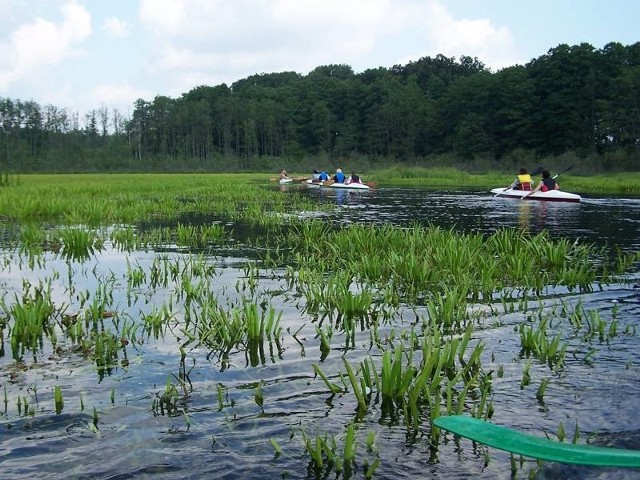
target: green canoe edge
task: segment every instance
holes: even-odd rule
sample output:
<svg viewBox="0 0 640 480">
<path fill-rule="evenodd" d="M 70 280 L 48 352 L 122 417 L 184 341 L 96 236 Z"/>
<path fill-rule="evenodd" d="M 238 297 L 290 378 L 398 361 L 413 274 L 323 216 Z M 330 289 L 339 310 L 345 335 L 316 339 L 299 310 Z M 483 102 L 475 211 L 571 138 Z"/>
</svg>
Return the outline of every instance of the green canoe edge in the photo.
<svg viewBox="0 0 640 480">
<path fill-rule="evenodd" d="M 618 467 L 640 468 L 640 450 L 632 450 L 564 443 L 523 433 L 471 417 L 459 415 L 437 417 L 433 422 L 435 426 L 461 436 L 492 447 L 528 457 L 549 461 L 572 464 L 595 466 Z"/>
</svg>

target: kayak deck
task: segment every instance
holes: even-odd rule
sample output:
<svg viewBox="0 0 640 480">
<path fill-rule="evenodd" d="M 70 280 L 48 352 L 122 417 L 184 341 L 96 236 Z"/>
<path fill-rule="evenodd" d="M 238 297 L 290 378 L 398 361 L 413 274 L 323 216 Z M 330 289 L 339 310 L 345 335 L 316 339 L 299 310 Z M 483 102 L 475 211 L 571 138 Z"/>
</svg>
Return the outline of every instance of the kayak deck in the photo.
<svg viewBox="0 0 640 480">
<path fill-rule="evenodd" d="M 595 466 L 640 468 L 640 450 L 633 450 L 564 443 L 520 432 L 467 416 L 454 415 L 438 417 L 433 421 L 434 425 L 455 434 L 498 449 L 532 458 L 562 463 Z"/>
</svg>

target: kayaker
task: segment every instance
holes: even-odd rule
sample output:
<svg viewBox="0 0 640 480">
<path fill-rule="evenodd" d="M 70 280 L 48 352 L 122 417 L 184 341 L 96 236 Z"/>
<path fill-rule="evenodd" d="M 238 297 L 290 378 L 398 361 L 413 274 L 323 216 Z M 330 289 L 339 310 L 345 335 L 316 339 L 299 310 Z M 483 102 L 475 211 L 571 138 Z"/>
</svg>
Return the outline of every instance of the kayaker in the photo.
<svg viewBox="0 0 640 480">
<path fill-rule="evenodd" d="M 549 171 L 545 169 L 542 172 L 542 179 L 540 183 L 528 194 L 523 196 L 523 199 L 529 196 L 538 191 L 546 192 L 552 190 L 557 190 L 560 188 L 558 183 L 551 176 Z"/>
<path fill-rule="evenodd" d="M 280 180 L 288 179 L 289 178 L 287 173 L 286 170 L 283 169 L 280 174 Z"/>
<path fill-rule="evenodd" d="M 319 180 L 320 173 L 318 170 L 314 170 L 311 178 L 312 182 L 318 182 Z"/>
<path fill-rule="evenodd" d="M 336 171 L 335 175 L 333 177 L 334 182 L 337 183 L 344 183 L 346 178 L 344 174 L 341 169 L 342 168 L 337 168 Z"/>
<path fill-rule="evenodd" d="M 359 176 L 354 172 L 352 172 L 346 182 L 347 184 L 356 183 L 362 183 Z"/>
<path fill-rule="evenodd" d="M 319 182 L 320 181 L 326 181 L 330 179 L 329 174 L 325 171 L 321 171 L 318 177 Z"/>
<path fill-rule="evenodd" d="M 542 170 L 542 180 L 540 184 L 536 188 L 544 192 L 551 190 L 557 190 L 560 188 L 559 185 L 554 178 L 552 178 L 548 170 Z"/>
<path fill-rule="evenodd" d="M 531 177 L 526 168 L 520 168 L 517 176 L 510 186 L 511 189 L 516 190 L 531 190 L 532 181 Z"/>
</svg>

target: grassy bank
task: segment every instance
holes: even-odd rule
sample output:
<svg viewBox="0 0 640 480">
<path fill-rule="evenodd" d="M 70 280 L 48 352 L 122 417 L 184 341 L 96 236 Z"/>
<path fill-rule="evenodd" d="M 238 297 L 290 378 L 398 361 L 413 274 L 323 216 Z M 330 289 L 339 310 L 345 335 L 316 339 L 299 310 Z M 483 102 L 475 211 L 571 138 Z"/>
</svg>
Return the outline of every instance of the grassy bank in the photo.
<svg viewBox="0 0 640 480">
<path fill-rule="evenodd" d="M 282 195 L 267 175 L 239 174 L 35 174 L 15 176 L 0 190 L 0 219 L 6 222 L 46 222 L 68 224 L 107 225 L 121 223 L 134 223 L 150 221 L 179 221 L 183 216 L 204 215 L 220 220 L 262 224 L 272 221 L 281 222 L 277 215 L 323 208 L 302 196 Z"/>
<path fill-rule="evenodd" d="M 395 166 L 391 168 L 366 172 L 366 180 L 372 180 L 377 182 L 382 186 L 433 187 L 474 187 L 488 189 L 507 186 L 515 176 L 516 172 L 504 171 L 480 174 L 470 173 L 457 169 L 444 167 L 434 168 L 410 167 Z M 640 195 L 640 172 L 624 173 L 600 174 L 588 176 L 581 175 L 579 168 L 575 167 L 560 176 L 557 180 L 563 190 L 584 194 L 590 193 L 605 194 L 623 194 Z M 553 176 L 568 167 L 550 169 Z"/>
</svg>

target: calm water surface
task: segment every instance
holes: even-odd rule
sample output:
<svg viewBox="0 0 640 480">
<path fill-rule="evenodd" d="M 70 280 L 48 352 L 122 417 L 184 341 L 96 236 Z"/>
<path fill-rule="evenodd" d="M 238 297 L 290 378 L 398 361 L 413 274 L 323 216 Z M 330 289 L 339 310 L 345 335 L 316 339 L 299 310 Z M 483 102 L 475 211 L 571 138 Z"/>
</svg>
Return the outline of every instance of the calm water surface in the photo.
<svg viewBox="0 0 640 480">
<path fill-rule="evenodd" d="M 225 367 L 204 349 L 188 350 L 184 366 L 180 364 L 181 314 L 173 283 L 156 289 L 144 284 L 131 293 L 126 284 L 127 262 L 149 271 L 159 252 L 121 252 L 108 246 L 84 263 L 70 262 L 48 253 L 41 267 L 30 267 L 5 248 L 0 288 L 8 305 L 22 290 L 22 282 L 50 278 L 55 303 L 77 308 L 84 289 L 93 297 L 104 281 L 113 286 L 111 308 L 132 322 L 168 303 L 177 305 L 171 328 L 158 338 L 138 332 L 138 340 L 127 347 L 127 357 L 102 378 L 91 361 L 73 350 L 71 340 L 58 338 L 59 350 L 46 344 L 34 362 L 28 354 L 21 365 L 13 361 L 5 332 L 0 368 L 0 379 L 8 400 L 0 417 L 0 466 L 3 478 L 89 478 L 112 479 L 139 478 L 335 478 L 335 471 L 320 475 L 309 469 L 300 429 L 312 436 L 326 432 L 342 441 L 345 426 L 354 420 L 356 403 L 352 393 L 330 396 L 322 380 L 315 378 L 311 364 L 318 363 L 329 376 L 344 371 L 341 335 L 334 333 L 331 352 L 322 362 L 314 319 L 304 314 L 299 300 L 288 295 L 281 271 L 265 272 L 258 288 L 282 314 L 283 335 L 281 349 L 267 344 L 258 364 L 237 351 Z M 579 304 L 609 320 L 616 314 L 619 334 L 602 341 L 566 330 L 564 338 L 569 345 L 565 368 L 555 371 L 533 360 L 530 366 L 531 384 L 520 386 L 526 361 L 519 357 L 520 343 L 514 330 L 526 317 L 520 312 L 492 316 L 478 327 L 474 340 L 484 340 L 483 368 L 505 373 L 493 376 L 494 422 L 552 438 L 562 423 L 570 440 L 578 426 L 581 441 L 640 450 L 640 332 L 636 332 L 640 315 L 640 281 L 636 270 L 626 283 L 584 294 L 555 290 L 548 294 L 549 309 L 561 298 L 570 305 Z M 490 232 L 505 226 L 522 227 L 533 233 L 546 229 L 554 235 L 630 252 L 640 250 L 640 199 L 585 199 L 581 204 L 553 204 L 497 199 L 483 191 L 436 192 L 417 189 L 382 189 L 366 192 L 310 190 L 302 193 L 337 206 L 328 216 L 338 222 L 430 223 L 463 231 Z M 437 452 L 430 451 L 428 420 L 419 435 L 408 435 L 402 419 L 384 417 L 375 403 L 357 424 L 359 469 L 351 478 L 363 478 L 361 461 L 379 456 L 381 461 L 374 478 L 527 478 L 536 462 L 525 461 L 512 476 L 509 455 L 445 435 Z M 242 247 L 209 252 L 209 261 L 217 270 L 209 289 L 226 302 L 238 302 L 244 293 L 236 286 L 246 280 L 243 268 L 247 258 Z M 151 404 L 185 367 L 193 389 L 179 401 L 183 416 L 154 415 Z M 574 467 L 547 463 L 536 478 L 640 478 L 640 471 Z M 368 331 L 357 333 L 356 348 L 346 353 L 352 366 L 372 354 Z M 61 414 L 53 412 L 53 386 L 61 386 L 66 404 Z M 253 400 L 258 380 L 263 379 L 264 409 Z M 363 441 L 368 430 L 376 433 L 375 449 L 368 453 Z M 28 415 L 18 413 L 16 398 L 25 399 L 34 410 Z M 537 401 L 535 393 L 543 378 L 550 381 L 543 401 Z M 408 328 L 408 321 L 398 317 L 396 325 L 381 328 L 381 332 Z M 276 455 L 268 439 L 277 440 L 283 455 Z M 171 250 L 161 254 L 176 260 L 185 255 Z M 72 276 L 81 287 L 71 292 L 67 279 Z M 219 385 L 224 386 L 224 403 L 220 409 Z M 99 414 L 98 428 L 93 427 L 93 408 Z M 123 325 L 106 325 L 119 332 Z"/>
<path fill-rule="evenodd" d="M 341 207 L 338 211 L 342 217 L 349 221 L 360 222 L 387 222 L 399 225 L 408 225 L 414 222 L 425 224 L 432 223 L 439 226 L 465 231 L 492 232 L 501 227 L 507 226 L 523 228 L 533 233 L 547 230 L 554 237 L 562 236 L 604 246 L 619 247 L 627 251 L 640 251 L 640 198 L 598 198 L 584 197 L 581 203 L 529 201 L 502 198 L 483 191 L 438 191 L 404 188 L 381 188 L 375 190 L 350 192 L 342 190 L 320 189 L 307 190 L 307 194 L 322 201 L 334 202 Z"/>
</svg>

